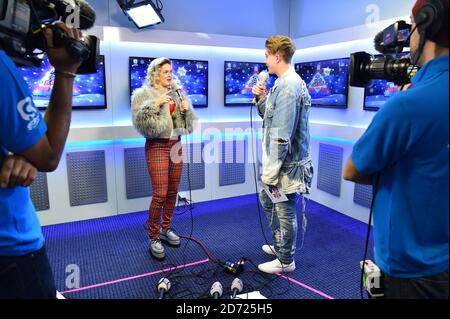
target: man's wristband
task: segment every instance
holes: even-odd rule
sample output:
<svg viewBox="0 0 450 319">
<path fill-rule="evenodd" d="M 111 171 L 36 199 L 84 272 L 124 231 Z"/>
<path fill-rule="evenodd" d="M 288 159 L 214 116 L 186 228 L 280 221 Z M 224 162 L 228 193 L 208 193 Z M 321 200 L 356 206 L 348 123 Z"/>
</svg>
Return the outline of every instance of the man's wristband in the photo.
<svg viewBox="0 0 450 319">
<path fill-rule="evenodd" d="M 63 77 L 72 79 L 76 77 L 76 74 L 74 73 L 61 71 L 55 70 L 55 75 L 59 75 Z"/>
</svg>

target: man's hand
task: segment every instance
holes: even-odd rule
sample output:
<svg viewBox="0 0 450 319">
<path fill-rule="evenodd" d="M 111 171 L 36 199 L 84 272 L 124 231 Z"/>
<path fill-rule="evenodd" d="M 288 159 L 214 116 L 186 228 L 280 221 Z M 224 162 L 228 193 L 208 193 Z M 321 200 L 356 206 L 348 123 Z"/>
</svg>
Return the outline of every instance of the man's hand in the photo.
<svg viewBox="0 0 450 319">
<path fill-rule="evenodd" d="M 265 94 L 265 87 L 257 83 L 257 84 L 253 86 L 252 91 L 252 93 L 256 96 L 258 100 L 262 98 Z"/>
<path fill-rule="evenodd" d="M 47 52 L 50 63 L 57 71 L 64 72 L 75 73 L 79 67 L 81 63 L 77 62 L 74 62 L 73 58 L 69 54 L 65 47 L 55 48 L 53 41 L 53 29 L 47 28 L 44 32 L 48 47 Z M 78 40 L 82 39 L 82 34 L 80 30 L 72 28 L 67 25 L 60 22 L 55 25 L 64 31 L 68 37 Z"/>
<path fill-rule="evenodd" d="M 37 176 L 37 169 L 31 164 L 23 157 L 19 155 L 8 155 L 5 159 L 1 168 L 0 173 L 0 188 L 11 188 L 19 186 L 26 187 L 30 186 L 33 183 Z"/>
<path fill-rule="evenodd" d="M 368 175 L 364 175 L 359 172 L 354 164 L 354 163 L 351 156 L 350 156 L 346 163 L 344 170 L 343 177 L 343 179 L 348 181 L 352 181 L 356 183 L 368 185 L 371 185 L 373 177 Z"/>
</svg>

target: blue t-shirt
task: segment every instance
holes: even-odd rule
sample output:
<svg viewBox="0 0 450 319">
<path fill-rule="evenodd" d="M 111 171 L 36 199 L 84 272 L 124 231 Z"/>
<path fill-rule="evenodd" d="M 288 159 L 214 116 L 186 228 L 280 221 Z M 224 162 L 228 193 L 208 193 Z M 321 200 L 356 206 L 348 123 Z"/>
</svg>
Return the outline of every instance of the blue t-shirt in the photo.
<svg viewBox="0 0 450 319">
<path fill-rule="evenodd" d="M 0 168 L 8 152 L 18 153 L 30 147 L 41 139 L 46 132 L 47 128 L 40 113 L 36 108 L 30 96 L 29 89 L 11 59 L 6 55 L 4 51 L 0 50 L 0 77 L 1 81 L 0 88 Z M 21 256 L 35 251 L 43 247 L 44 241 L 39 221 L 34 207 L 30 199 L 29 188 L 19 187 L 0 189 L 0 256 Z"/>
<path fill-rule="evenodd" d="M 389 276 L 401 278 L 415 278 L 433 275 L 448 269 L 449 243 L 449 95 L 449 59 L 446 55 L 434 59 L 424 65 L 412 79 L 412 87 L 393 96 L 376 115 L 367 130 L 354 146 L 352 158 L 356 168 L 360 173 L 367 175 L 379 174 L 379 183 L 373 209 L 374 252 L 376 264 Z"/>
</svg>

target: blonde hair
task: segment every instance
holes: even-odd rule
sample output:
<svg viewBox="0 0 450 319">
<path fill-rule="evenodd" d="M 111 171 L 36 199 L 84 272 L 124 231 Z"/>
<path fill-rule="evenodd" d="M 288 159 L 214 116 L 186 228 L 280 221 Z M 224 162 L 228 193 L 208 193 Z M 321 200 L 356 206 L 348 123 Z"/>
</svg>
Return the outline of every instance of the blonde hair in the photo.
<svg viewBox="0 0 450 319">
<path fill-rule="evenodd" d="M 269 37 L 266 41 L 265 46 L 269 54 L 273 55 L 277 53 L 280 53 L 286 63 L 291 63 L 294 54 L 296 49 L 293 41 L 289 37 L 277 35 L 278 36 L 273 36 Z"/>
<path fill-rule="evenodd" d="M 146 85 L 153 87 L 157 87 L 159 83 L 159 74 L 161 69 L 163 65 L 167 64 L 171 64 L 171 63 L 170 59 L 166 58 L 162 57 L 164 58 L 158 58 L 152 61 L 149 66 L 147 70 L 146 82 Z"/>
</svg>

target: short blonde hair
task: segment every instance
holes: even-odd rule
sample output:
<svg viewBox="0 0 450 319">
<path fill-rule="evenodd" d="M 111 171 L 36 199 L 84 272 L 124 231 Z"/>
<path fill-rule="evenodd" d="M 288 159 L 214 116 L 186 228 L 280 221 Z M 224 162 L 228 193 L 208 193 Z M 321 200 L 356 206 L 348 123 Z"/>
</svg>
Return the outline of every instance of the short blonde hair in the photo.
<svg viewBox="0 0 450 319">
<path fill-rule="evenodd" d="M 147 85 L 151 86 L 152 87 L 157 87 L 159 82 L 159 74 L 161 69 L 163 65 L 167 64 L 171 64 L 171 63 L 170 59 L 166 58 L 158 58 L 154 60 L 150 63 L 150 64 L 147 71 L 146 81 Z"/>
<path fill-rule="evenodd" d="M 293 41 L 289 37 L 277 35 L 278 36 L 273 36 L 269 37 L 266 41 L 265 46 L 269 54 L 274 55 L 277 53 L 280 53 L 286 63 L 291 63 L 294 54 L 296 49 Z"/>
</svg>

